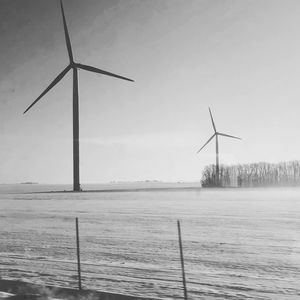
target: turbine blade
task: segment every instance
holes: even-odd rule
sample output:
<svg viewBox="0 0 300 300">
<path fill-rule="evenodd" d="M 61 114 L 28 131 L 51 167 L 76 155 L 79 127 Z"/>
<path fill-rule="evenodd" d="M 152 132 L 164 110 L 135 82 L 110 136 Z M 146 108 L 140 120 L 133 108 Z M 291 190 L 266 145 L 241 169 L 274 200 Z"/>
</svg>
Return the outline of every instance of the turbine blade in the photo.
<svg viewBox="0 0 300 300">
<path fill-rule="evenodd" d="M 219 135 L 231 138 L 242 140 L 241 138 L 234 136 L 222 133 L 217 133 L 217 135 Z"/>
<path fill-rule="evenodd" d="M 209 138 L 209 140 L 196 152 L 198 153 L 212 140 L 215 136 L 217 134 L 214 134 L 214 135 Z"/>
<path fill-rule="evenodd" d="M 24 112 L 23 114 L 24 114 L 35 104 L 51 89 L 63 78 L 70 69 L 72 67 L 68 66 L 50 83 L 50 84 L 41 94 Z"/>
<path fill-rule="evenodd" d="M 213 117 L 211 111 L 210 107 L 209 110 L 209 111 L 212 123 L 215 133 L 216 133 L 216 128 Z"/>
<path fill-rule="evenodd" d="M 110 76 L 125 80 L 134 82 L 134 80 L 115 74 L 99 69 L 91 66 L 79 64 L 76 64 L 76 65 L 79 69 L 83 69 L 91 72 L 98 73 L 104 75 Z"/>
<path fill-rule="evenodd" d="M 63 18 L 63 23 L 65 36 L 66 44 L 70 61 L 71 62 L 73 62 L 73 57 L 71 44 L 70 39 L 66 22 L 62 0 L 60 2 L 61 6 L 61 10 Z"/>
</svg>

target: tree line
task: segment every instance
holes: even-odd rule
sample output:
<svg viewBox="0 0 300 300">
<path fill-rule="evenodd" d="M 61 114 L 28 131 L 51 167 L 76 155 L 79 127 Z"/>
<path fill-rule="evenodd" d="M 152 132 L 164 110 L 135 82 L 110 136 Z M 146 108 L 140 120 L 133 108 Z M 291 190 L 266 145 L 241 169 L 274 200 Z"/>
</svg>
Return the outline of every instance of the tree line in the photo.
<svg viewBox="0 0 300 300">
<path fill-rule="evenodd" d="M 201 183 L 203 187 L 211 187 L 215 186 L 230 187 L 253 187 L 276 186 L 296 186 L 300 185 L 300 161 L 288 161 L 290 162 L 270 163 L 262 162 L 256 163 L 232 165 L 221 165 L 219 173 L 219 181 L 216 177 L 216 170 L 215 165 L 209 165 L 205 167 L 202 173 Z"/>
</svg>

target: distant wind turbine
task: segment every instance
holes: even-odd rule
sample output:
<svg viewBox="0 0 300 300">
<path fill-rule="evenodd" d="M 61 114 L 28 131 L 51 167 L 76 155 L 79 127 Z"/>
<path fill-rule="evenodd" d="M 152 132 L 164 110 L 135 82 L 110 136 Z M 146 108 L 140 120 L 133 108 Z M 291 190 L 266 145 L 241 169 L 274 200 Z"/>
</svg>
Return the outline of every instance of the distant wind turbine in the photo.
<svg viewBox="0 0 300 300">
<path fill-rule="evenodd" d="M 216 141 L 216 182 L 215 182 L 218 186 L 219 184 L 219 151 L 218 136 L 222 136 L 232 138 L 241 140 L 241 138 L 234 136 L 218 132 L 217 132 L 216 128 L 212 114 L 211 110 L 209 107 L 209 111 L 212 124 L 214 131 L 214 133 L 208 140 L 197 152 L 198 153 L 215 137 Z"/>
<path fill-rule="evenodd" d="M 50 84 L 32 104 L 25 110 L 24 114 L 35 104 L 49 91 L 72 69 L 73 71 L 73 191 L 80 191 L 79 162 L 79 105 L 78 82 L 78 69 L 82 69 L 88 71 L 114 77 L 121 79 L 130 81 L 134 81 L 134 80 L 115 74 L 90 66 L 74 62 L 72 49 L 64 12 L 62 0 L 60 0 L 61 10 L 62 14 L 65 37 L 66 43 L 69 59 L 69 64 Z"/>
</svg>

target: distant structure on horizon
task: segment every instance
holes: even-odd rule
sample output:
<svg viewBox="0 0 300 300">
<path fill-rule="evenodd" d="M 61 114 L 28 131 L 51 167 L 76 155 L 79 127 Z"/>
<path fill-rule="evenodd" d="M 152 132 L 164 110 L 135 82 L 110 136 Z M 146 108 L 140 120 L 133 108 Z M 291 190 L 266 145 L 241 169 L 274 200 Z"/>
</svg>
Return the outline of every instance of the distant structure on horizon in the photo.
<svg viewBox="0 0 300 300">
<path fill-rule="evenodd" d="M 115 74 L 96 68 L 92 66 L 85 65 L 74 62 L 72 49 L 69 35 L 66 22 L 63 6 L 62 0 L 60 0 L 61 10 L 63 21 L 64 30 L 67 49 L 68 50 L 69 62 L 68 66 L 58 75 L 42 93 L 25 111 L 24 114 L 35 104 L 49 91 L 72 69 L 73 71 L 73 191 L 81 191 L 80 185 L 79 166 L 79 104 L 78 81 L 78 69 L 81 69 L 92 72 L 121 79 L 129 81 L 133 81 L 134 80 Z"/>
<path fill-rule="evenodd" d="M 212 185 L 217 187 L 220 186 L 220 176 L 219 157 L 219 149 L 218 136 L 222 136 L 232 138 L 241 140 L 241 138 L 234 136 L 218 132 L 216 128 L 214 120 L 212 114 L 211 110 L 209 107 L 209 112 L 212 124 L 214 131 L 214 133 L 208 140 L 197 152 L 198 154 L 215 136 L 216 144 L 216 160 L 215 171 Z"/>
</svg>

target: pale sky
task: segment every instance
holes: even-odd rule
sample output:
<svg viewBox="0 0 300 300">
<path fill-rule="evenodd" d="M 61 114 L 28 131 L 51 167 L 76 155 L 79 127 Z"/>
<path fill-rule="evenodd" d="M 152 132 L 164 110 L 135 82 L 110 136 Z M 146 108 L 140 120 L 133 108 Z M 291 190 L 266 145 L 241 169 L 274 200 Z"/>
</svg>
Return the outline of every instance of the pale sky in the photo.
<svg viewBox="0 0 300 300">
<path fill-rule="evenodd" d="M 215 146 L 212 142 L 200 154 L 195 153 L 213 133 L 208 111 L 211 106 L 218 131 L 242 137 L 243 141 L 220 138 L 220 161 L 227 164 L 263 161 L 273 162 L 300 159 L 300 83 L 300 1 L 250 0 L 93 0 L 63 0 L 75 61 L 90 65 L 134 79 L 134 83 L 81 71 L 79 75 L 80 115 L 80 169 L 82 183 L 143 180 L 184 181 L 199 181 L 204 166 L 215 162 Z M 35 181 L 42 183 L 72 183 L 72 91 L 71 72 L 25 115 L 21 114 L 68 64 L 59 0 L 0 0 L 1 61 L 0 76 L 0 183 Z"/>
</svg>

